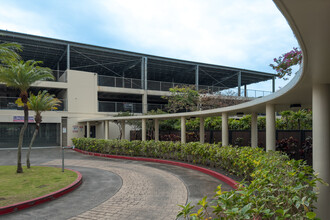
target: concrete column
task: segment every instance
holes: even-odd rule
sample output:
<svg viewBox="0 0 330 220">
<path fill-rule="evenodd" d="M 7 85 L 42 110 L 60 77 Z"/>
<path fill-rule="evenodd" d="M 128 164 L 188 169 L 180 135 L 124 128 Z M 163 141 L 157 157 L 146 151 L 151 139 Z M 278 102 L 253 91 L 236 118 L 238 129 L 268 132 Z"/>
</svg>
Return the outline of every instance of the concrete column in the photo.
<svg viewBox="0 0 330 220">
<path fill-rule="evenodd" d="M 104 121 L 104 128 L 105 136 L 104 134 L 105 139 L 109 139 L 109 121 L 105 120 L 107 121 Z"/>
<path fill-rule="evenodd" d="M 123 120 L 119 123 L 121 123 L 122 133 L 121 140 L 124 140 L 125 138 L 125 125 L 126 125 L 124 120 Z"/>
<path fill-rule="evenodd" d="M 241 71 L 239 71 L 238 74 L 238 96 L 241 96 Z"/>
<path fill-rule="evenodd" d="M 186 126 L 185 121 L 186 123 L 185 117 L 181 117 L 181 143 L 186 143 Z"/>
<path fill-rule="evenodd" d="M 256 148 L 258 145 L 258 134 L 257 117 L 257 113 L 253 112 L 251 115 L 251 147 Z"/>
<path fill-rule="evenodd" d="M 142 119 L 142 141 L 146 141 L 146 119 Z"/>
<path fill-rule="evenodd" d="M 147 114 L 148 110 L 147 94 L 147 90 L 145 90 L 143 95 L 142 96 L 142 112 L 143 114 Z"/>
<path fill-rule="evenodd" d="M 226 112 L 222 113 L 222 146 L 228 146 L 229 144 L 229 138 L 228 121 L 228 113 L 224 113 Z"/>
<path fill-rule="evenodd" d="M 155 141 L 159 141 L 159 120 L 158 119 L 154 119 L 154 123 L 155 135 Z"/>
<path fill-rule="evenodd" d="M 205 127 L 204 123 L 205 121 L 203 117 L 200 117 L 200 143 L 204 144 L 205 142 Z"/>
<path fill-rule="evenodd" d="M 316 173 L 320 173 L 318 177 L 322 178 L 325 182 L 330 183 L 330 84 L 314 84 L 312 92 L 313 126 L 313 168 Z M 330 210 L 329 206 L 330 202 L 330 187 L 325 186 L 321 184 L 318 184 L 319 190 L 320 190 L 318 200 L 316 204 L 317 210 L 316 208 L 317 217 L 321 219 L 328 219 L 330 215 Z"/>
<path fill-rule="evenodd" d="M 269 150 L 275 151 L 276 137 L 275 138 L 276 133 L 275 114 L 275 108 L 274 104 L 266 104 L 266 150 L 269 151 L 271 151 Z"/>
<path fill-rule="evenodd" d="M 87 129 L 86 130 L 86 137 L 89 138 L 90 136 L 90 122 L 87 122 L 86 125 Z"/>
</svg>

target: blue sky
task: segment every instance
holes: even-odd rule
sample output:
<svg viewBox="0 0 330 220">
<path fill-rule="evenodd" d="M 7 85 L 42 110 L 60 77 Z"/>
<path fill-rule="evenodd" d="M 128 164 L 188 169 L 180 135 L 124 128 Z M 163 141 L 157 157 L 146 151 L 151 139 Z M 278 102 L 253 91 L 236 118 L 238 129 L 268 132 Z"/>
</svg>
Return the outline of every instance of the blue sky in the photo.
<svg viewBox="0 0 330 220">
<path fill-rule="evenodd" d="M 0 0 L 0 29 L 38 35 L 125 50 L 168 57 L 249 69 L 268 72 L 274 72 L 269 66 L 273 59 L 297 46 L 297 42 L 285 19 L 277 9 L 273 2 L 269 0 L 238 0 L 232 1 L 222 0 L 128 0 L 11 0 Z M 248 87 L 252 89 L 269 90 L 272 83 L 268 82 Z M 285 85 L 288 81 L 276 80 L 277 88 Z"/>
</svg>

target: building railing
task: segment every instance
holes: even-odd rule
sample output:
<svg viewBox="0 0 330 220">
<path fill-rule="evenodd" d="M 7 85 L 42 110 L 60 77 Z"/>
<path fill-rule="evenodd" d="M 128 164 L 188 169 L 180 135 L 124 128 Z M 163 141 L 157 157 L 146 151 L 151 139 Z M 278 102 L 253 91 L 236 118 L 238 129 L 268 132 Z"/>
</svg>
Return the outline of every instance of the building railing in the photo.
<svg viewBox="0 0 330 220">
<path fill-rule="evenodd" d="M 272 94 L 272 92 L 271 91 L 255 90 L 247 89 L 246 92 L 247 93 L 246 96 L 247 97 L 257 98 L 266 96 Z M 240 96 L 244 96 L 245 92 L 244 94 L 244 89 L 242 89 L 242 95 Z"/>
<path fill-rule="evenodd" d="M 15 102 L 19 97 L 0 97 L 0 110 L 23 110 L 23 107 L 19 107 Z M 68 109 L 66 108 L 67 104 L 66 99 L 60 99 L 58 100 L 63 101 L 58 105 L 56 110 L 52 110 L 55 111 L 65 111 Z"/>
<path fill-rule="evenodd" d="M 253 98 L 257 98 L 266 96 L 272 94 L 272 92 L 268 91 L 261 90 L 247 89 L 246 90 L 246 94 L 245 91 L 242 87 L 241 92 L 241 97 Z M 230 88 L 231 89 L 226 89 L 219 92 L 216 94 L 220 94 L 226 96 L 238 96 L 238 92 L 236 87 L 236 89 Z"/>
<path fill-rule="evenodd" d="M 99 112 L 128 112 L 126 111 L 133 113 L 142 113 L 143 108 L 142 103 L 121 102 L 103 101 L 99 101 Z M 165 109 L 165 105 L 159 104 L 148 104 L 148 111 L 160 109 L 164 110 Z"/>
<path fill-rule="evenodd" d="M 117 87 L 121 88 L 138 89 L 142 89 L 141 80 L 139 79 L 130 78 L 118 77 L 99 75 L 98 78 L 98 85 L 100 86 Z M 198 87 L 200 91 L 204 93 L 215 94 L 227 95 L 232 96 L 238 96 L 237 89 L 236 90 L 232 88 L 215 86 L 199 85 Z M 196 86 L 192 84 L 175 83 L 173 82 L 168 82 L 148 80 L 147 86 L 148 90 L 161 91 L 169 91 L 169 89 L 179 85 L 179 87 L 186 86 Z M 260 90 L 246 89 L 246 97 L 255 98 L 262 97 L 270 94 L 273 92 Z M 241 91 L 241 97 L 245 95 L 243 88 Z"/>
<path fill-rule="evenodd" d="M 140 79 L 128 78 L 120 77 L 116 77 L 108 76 L 98 75 L 98 85 L 101 86 L 118 87 L 123 88 L 140 89 L 142 88 Z"/>
</svg>

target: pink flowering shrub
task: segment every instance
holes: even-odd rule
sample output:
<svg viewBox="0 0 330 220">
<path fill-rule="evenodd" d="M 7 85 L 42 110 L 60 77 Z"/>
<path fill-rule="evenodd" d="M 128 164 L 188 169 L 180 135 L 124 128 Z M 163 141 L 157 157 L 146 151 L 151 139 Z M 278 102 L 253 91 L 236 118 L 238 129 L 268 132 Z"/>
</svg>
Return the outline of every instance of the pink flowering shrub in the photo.
<svg viewBox="0 0 330 220">
<path fill-rule="evenodd" d="M 294 49 L 289 52 L 284 54 L 278 58 L 274 58 L 274 60 L 275 64 L 270 64 L 270 65 L 277 73 L 279 78 L 283 78 L 285 80 L 289 79 L 286 77 L 284 78 L 284 76 L 291 76 L 292 72 L 292 68 L 291 67 L 297 64 L 301 64 L 302 60 L 302 51 L 297 48 L 292 48 Z"/>
</svg>

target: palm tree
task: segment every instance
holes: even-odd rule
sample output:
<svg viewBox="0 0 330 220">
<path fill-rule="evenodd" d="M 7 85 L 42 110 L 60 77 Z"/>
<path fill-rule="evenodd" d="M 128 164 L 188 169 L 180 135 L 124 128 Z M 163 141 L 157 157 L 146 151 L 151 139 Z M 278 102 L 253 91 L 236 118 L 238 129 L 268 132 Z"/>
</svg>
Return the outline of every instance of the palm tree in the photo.
<svg viewBox="0 0 330 220">
<path fill-rule="evenodd" d="M 20 90 L 20 97 L 24 106 L 24 124 L 21 129 L 19 137 L 18 147 L 17 162 L 17 173 L 22 173 L 23 171 L 21 161 L 21 152 L 23 141 L 23 136 L 27 127 L 28 123 L 28 108 L 27 104 L 28 98 L 28 90 L 32 84 L 40 80 L 45 80 L 49 79 L 53 81 L 54 77 L 51 73 L 51 71 L 49 68 L 45 68 L 38 66 L 43 62 L 39 61 L 28 60 L 30 61 L 26 61 L 10 62 L 4 66 L 0 66 L 0 82 L 5 83 L 8 87 L 12 87 Z"/>
<path fill-rule="evenodd" d="M 296 121 L 297 123 L 297 129 L 300 130 L 301 130 L 301 125 L 305 125 L 307 120 L 308 120 L 307 111 L 305 110 L 300 110 L 298 111 L 293 113 L 292 116 L 292 120 Z"/>
<path fill-rule="evenodd" d="M 289 110 L 284 111 L 280 112 L 281 117 L 284 119 L 286 130 L 290 129 L 289 128 L 289 119 L 292 115 L 293 112 Z"/>
<path fill-rule="evenodd" d="M 5 42 L 0 44 L 0 62 L 5 64 L 11 62 L 15 60 L 20 60 L 20 56 L 16 53 L 21 51 L 21 45 L 20 45 L 16 43 L 9 43 Z"/>
<path fill-rule="evenodd" d="M 28 106 L 30 110 L 34 110 L 35 112 L 35 117 L 36 127 L 32 138 L 30 142 L 28 151 L 27 156 L 27 168 L 30 168 L 30 155 L 31 149 L 37 134 L 38 134 L 39 129 L 41 121 L 42 123 L 42 118 L 41 113 L 44 111 L 48 111 L 52 110 L 57 109 L 57 107 L 62 102 L 58 99 L 54 97 L 56 96 L 48 94 L 45 90 L 43 92 L 39 91 L 37 96 L 33 95 L 35 94 L 30 93 L 30 96 L 28 100 Z"/>
</svg>

